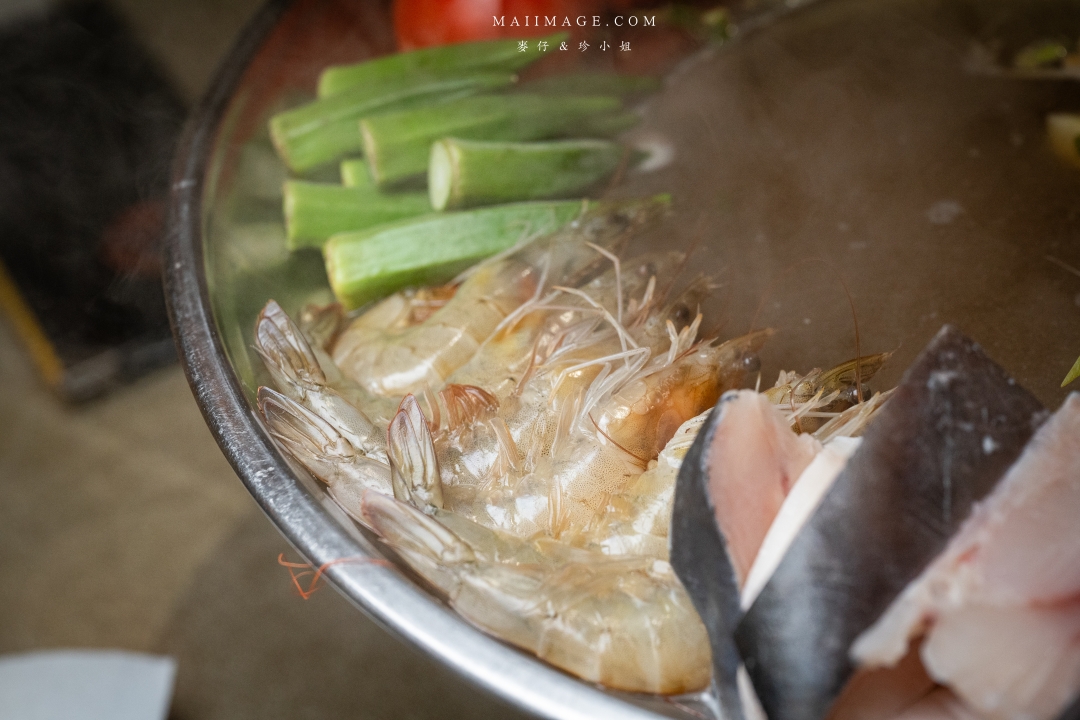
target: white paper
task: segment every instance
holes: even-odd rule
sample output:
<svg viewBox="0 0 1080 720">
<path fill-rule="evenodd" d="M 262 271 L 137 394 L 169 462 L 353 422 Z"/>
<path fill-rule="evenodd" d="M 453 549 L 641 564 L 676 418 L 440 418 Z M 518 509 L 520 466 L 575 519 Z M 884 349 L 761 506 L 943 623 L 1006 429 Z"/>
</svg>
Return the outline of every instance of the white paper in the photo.
<svg viewBox="0 0 1080 720">
<path fill-rule="evenodd" d="M 176 663 L 173 658 L 115 650 L 55 650 L 0 656 L 0 720 L 165 720 L 170 706 Z"/>
</svg>

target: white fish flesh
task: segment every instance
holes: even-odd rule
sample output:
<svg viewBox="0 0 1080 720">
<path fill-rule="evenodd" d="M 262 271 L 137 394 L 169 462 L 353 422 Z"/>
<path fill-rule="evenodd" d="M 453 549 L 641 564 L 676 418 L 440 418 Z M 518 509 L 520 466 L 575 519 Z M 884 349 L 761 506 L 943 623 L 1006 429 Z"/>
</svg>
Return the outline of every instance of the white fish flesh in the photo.
<svg viewBox="0 0 1080 720">
<path fill-rule="evenodd" d="M 980 716 L 997 720 L 1049 720 L 1057 716 L 1080 689 L 1080 395 L 1074 393 L 1038 432 L 992 494 L 982 501 L 942 554 L 905 589 L 878 621 L 860 636 L 852 646 L 851 656 L 861 667 L 894 666 L 908 651 L 910 642 L 922 636 L 920 656 L 928 674 L 939 684 L 948 686 L 965 705 Z"/>
</svg>

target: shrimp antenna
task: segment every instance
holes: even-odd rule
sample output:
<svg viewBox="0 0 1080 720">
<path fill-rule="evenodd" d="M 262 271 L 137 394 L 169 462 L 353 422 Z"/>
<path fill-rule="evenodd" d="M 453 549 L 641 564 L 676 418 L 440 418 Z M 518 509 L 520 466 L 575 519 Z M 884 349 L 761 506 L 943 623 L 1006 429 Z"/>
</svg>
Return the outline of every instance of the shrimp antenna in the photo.
<svg viewBox="0 0 1080 720">
<path fill-rule="evenodd" d="M 623 176 L 626 172 L 629 166 L 631 157 L 631 148 L 627 146 L 624 148 L 618 164 L 614 173 L 604 189 L 603 196 L 607 196 L 609 192 L 619 184 Z"/>
<path fill-rule="evenodd" d="M 621 263 L 619 259 L 616 255 L 601 247 L 591 242 L 586 242 L 586 245 L 602 255 L 611 261 L 613 265 L 615 276 L 617 299 L 617 319 L 621 326 L 623 318 L 623 291 L 621 275 Z"/>
<path fill-rule="evenodd" d="M 833 267 L 833 272 L 839 280 L 843 288 L 849 303 L 853 319 L 856 351 L 855 364 L 855 374 L 857 397 L 859 403 L 863 403 L 863 396 L 861 379 L 861 357 L 860 334 L 856 311 L 852 296 L 849 287 L 841 274 Z"/>
<path fill-rule="evenodd" d="M 756 327 L 758 319 L 763 309 L 766 302 L 773 293 L 777 284 L 800 266 L 812 261 L 818 261 L 825 262 L 820 258 L 813 257 L 811 258 L 804 258 L 793 263 L 786 267 L 777 275 L 773 277 L 762 296 L 756 309 L 751 321 L 750 327 L 748 332 L 752 333 Z"/>
<path fill-rule="evenodd" d="M 664 302 L 667 298 L 673 287 L 676 281 L 685 268 L 690 258 L 700 247 L 704 239 L 705 231 L 705 214 L 703 211 L 695 224 L 692 236 L 693 238 L 689 247 L 683 254 L 681 261 L 675 268 L 675 272 L 671 274 L 671 279 L 661 292 L 657 294 L 658 302 Z"/>
<path fill-rule="evenodd" d="M 633 458 L 643 466 L 648 466 L 648 460 L 637 455 L 621 444 L 619 443 L 601 428 L 590 412 L 586 415 L 598 433 L 600 434 L 617 448 Z"/>
<path fill-rule="evenodd" d="M 722 268 L 718 275 L 715 288 L 722 291 L 718 296 L 716 316 L 707 328 L 702 330 L 701 337 L 715 339 L 720 337 L 723 329 L 730 320 L 729 309 L 732 303 L 732 285 L 719 282 L 719 276 L 727 272 L 726 268 Z M 700 305 L 697 312 L 701 312 Z"/>
<path fill-rule="evenodd" d="M 1080 270 L 1065 262 L 1051 255 L 1044 255 L 1044 259 L 1079 277 L 1080 277 Z"/>
<path fill-rule="evenodd" d="M 821 257 L 808 257 L 791 264 L 774 277 L 765 291 L 752 319 L 750 333 L 754 330 L 759 316 L 765 304 L 778 282 L 783 279 L 799 266 L 811 262 L 823 263 L 840 282 L 848 300 L 852 315 L 854 325 L 856 353 L 855 362 L 855 374 L 857 397 L 859 403 L 863 402 L 861 363 L 861 342 L 856 310 L 850 290 L 843 276 L 832 263 Z"/>
</svg>

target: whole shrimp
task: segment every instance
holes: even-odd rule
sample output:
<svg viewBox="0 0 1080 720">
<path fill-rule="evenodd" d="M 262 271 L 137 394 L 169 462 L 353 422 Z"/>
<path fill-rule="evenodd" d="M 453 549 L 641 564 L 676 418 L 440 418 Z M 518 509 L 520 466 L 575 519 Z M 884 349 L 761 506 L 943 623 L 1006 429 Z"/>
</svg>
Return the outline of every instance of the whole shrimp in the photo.
<svg viewBox="0 0 1080 720">
<path fill-rule="evenodd" d="M 844 362 L 826 371 L 815 368 L 805 375 L 781 370 L 774 387 L 763 391 L 769 402 L 786 407 L 797 432 L 813 432 L 820 428 L 827 420 L 863 401 L 863 383 L 869 381 L 893 353 L 887 352 L 862 357 Z"/>
<path fill-rule="evenodd" d="M 605 507 L 596 515 L 592 524 L 573 542 L 586 547 L 595 547 L 609 555 L 647 555 L 667 560 L 668 556 L 668 540 L 675 483 L 683 459 L 708 416 L 710 409 L 682 424 L 654 462 L 623 491 L 612 496 Z M 837 436 L 856 437 L 861 435 L 893 391 L 875 393 L 871 398 L 840 413 L 816 431 L 813 436 L 823 444 Z"/>
<path fill-rule="evenodd" d="M 466 363 L 505 318 L 549 283 L 573 282 L 575 277 L 595 262 L 596 254 L 584 241 L 612 246 L 630 231 L 658 215 L 665 205 L 655 200 L 603 204 L 552 235 L 529 242 L 515 251 L 488 260 L 473 268 L 449 301 L 422 322 L 403 328 L 368 322 L 362 314 L 341 333 L 333 347 L 333 360 L 344 373 L 374 395 L 397 397 L 426 388 L 438 389 L 454 371 Z"/>
<path fill-rule="evenodd" d="M 655 458 L 683 423 L 712 406 L 724 391 L 740 386 L 746 378 L 759 364 L 757 353 L 774 331 L 766 329 L 720 343 L 695 341 L 701 318 L 700 314 L 691 325 L 679 333 L 669 324 L 670 347 L 619 388 L 599 407 L 590 422 L 602 435 L 637 457 L 646 461 Z"/>
<path fill-rule="evenodd" d="M 633 342 L 618 318 L 633 322 L 640 314 L 658 312 L 652 300 L 658 275 L 663 282 L 673 279 L 685 257 L 679 254 L 648 255 L 625 264 L 612 257 L 615 267 L 582 289 L 560 288 L 558 302 L 538 307 L 528 313 L 543 318 L 541 326 L 528 331 L 535 341 L 530 352 L 515 364 L 517 381 L 512 390 L 504 392 L 495 417 L 460 428 L 449 428 L 437 440 L 444 484 L 457 510 L 482 523 L 526 538 L 536 534 L 557 534 L 558 496 L 552 494 L 552 453 L 559 436 L 570 437 L 576 407 L 592 381 L 604 371 L 606 357 Z M 610 459 L 624 470 L 619 476 L 640 474 L 644 467 L 627 463 L 624 454 L 615 451 Z M 476 356 L 499 354 L 506 348 L 502 342 L 490 343 Z M 630 372 L 652 353 L 648 347 L 632 350 L 637 359 Z M 631 297 L 648 273 L 642 298 Z M 615 374 L 624 375 L 628 369 L 620 365 Z M 624 264 L 630 273 L 619 271 Z"/>
<path fill-rule="evenodd" d="M 741 383 L 746 373 L 747 361 L 770 333 L 763 331 L 716 346 L 693 344 L 698 322 L 677 333 L 672 329 L 672 348 L 653 365 L 644 366 L 649 352 L 639 353 L 635 364 L 623 365 L 601 357 L 592 363 L 599 371 L 590 383 L 551 407 L 552 380 L 532 398 L 524 398 L 546 424 L 540 431 L 534 426 L 534 444 L 539 437 L 543 446 L 524 446 L 508 427 L 521 408 L 508 403 L 497 414 L 458 438 L 473 447 L 470 452 L 413 450 L 410 454 L 430 456 L 443 488 L 439 493 L 449 499 L 449 507 L 482 524 L 525 538 L 540 535 L 573 537 L 590 523 L 610 495 L 620 492 L 645 469 L 682 422 L 712 406 L 720 392 Z M 396 435 L 391 424 L 390 443 L 423 448 L 437 446 L 426 424 L 415 422 Z M 652 457 L 641 458 L 620 444 L 618 438 L 632 445 L 635 433 L 646 437 L 640 446 Z M 590 403 L 598 406 L 597 414 L 616 437 L 606 434 L 589 413 Z M 663 426 L 673 416 L 679 420 L 670 431 Z M 631 395 L 620 394 L 619 388 L 636 387 Z M 539 384 L 546 377 L 543 370 L 532 381 Z"/>
<path fill-rule="evenodd" d="M 473 624 L 587 680 L 628 691 L 670 694 L 702 689 L 709 683 L 710 652 L 704 628 L 668 563 L 650 558 L 613 558 L 547 541 L 533 543 L 480 527 L 467 520 L 422 503 L 427 513 L 413 505 L 373 491 L 361 496 L 360 513 L 364 521 L 418 572 L 445 594 L 452 607 Z M 431 497 L 425 486 L 438 479 L 429 469 L 413 465 L 413 471 L 403 473 L 403 483 L 415 483 L 408 493 L 413 498 Z"/>
<path fill-rule="evenodd" d="M 522 307 L 517 316 L 489 338 L 470 362 L 449 378 L 453 384 L 480 387 L 493 396 L 498 404 L 498 428 L 471 423 L 446 425 L 438 439 L 446 483 L 481 485 L 498 459 L 498 447 L 512 447 L 524 466 L 532 467 L 547 453 L 553 440 L 557 417 L 553 410 L 560 402 L 552 393 L 550 376 L 556 354 L 561 358 L 559 367 L 568 367 L 590 357 L 587 352 L 573 353 L 581 337 L 588 335 L 601 323 L 603 314 L 622 314 L 622 299 L 644 290 L 643 300 L 655 289 L 657 274 L 665 279 L 676 271 L 685 258 L 680 252 L 645 255 L 627 263 L 619 263 L 580 288 L 557 288 L 541 300 Z M 560 389 L 564 396 L 573 385 L 587 382 L 591 375 L 580 374 Z M 631 301 L 628 313 L 639 305 Z M 461 418 L 475 420 L 462 412 Z M 630 272 L 619 272 L 623 265 Z"/>
<path fill-rule="evenodd" d="M 554 537 L 567 533 L 571 538 L 588 525 L 610 496 L 623 491 L 659 453 L 681 424 L 711 407 L 723 392 L 741 385 L 756 361 L 756 352 L 773 331 L 763 330 L 717 345 L 694 342 L 699 319 L 679 334 L 672 327 L 670 351 L 635 370 L 631 365 L 615 369 L 594 379 L 580 407 L 576 408 L 569 440 L 553 453 L 553 491 L 558 501 L 558 518 Z"/>
<path fill-rule="evenodd" d="M 589 319 L 594 327 L 605 312 L 622 316 L 624 299 L 630 300 L 631 307 L 625 312 L 636 316 L 638 310 L 633 298 L 644 291 L 643 301 L 652 295 L 658 282 L 669 281 L 685 261 L 685 254 L 680 252 L 648 253 L 624 262 L 596 245 L 597 259 L 610 258 L 613 266 L 580 285 L 564 283 L 553 288 L 544 296 L 531 299 L 516 310 L 513 317 L 507 318 L 485 342 L 471 360 L 452 375 L 448 382 L 481 386 L 501 400 L 513 394 L 520 394 L 521 384 L 529 378 L 533 370 L 569 338 L 572 328 Z"/>
</svg>

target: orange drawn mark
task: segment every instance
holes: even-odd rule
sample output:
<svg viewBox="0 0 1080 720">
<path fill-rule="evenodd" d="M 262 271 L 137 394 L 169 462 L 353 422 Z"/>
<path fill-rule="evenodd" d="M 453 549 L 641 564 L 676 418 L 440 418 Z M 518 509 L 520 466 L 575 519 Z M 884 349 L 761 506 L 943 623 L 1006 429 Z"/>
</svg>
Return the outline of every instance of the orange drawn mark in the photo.
<svg viewBox="0 0 1080 720">
<path fill-rule="evenodd" d="M 378 558 L 352 557 L 341 558 L 325 563 L 316 569 L 308 562 L 292 562 L 285 560 L 284 553 L 278 555 L 278 564 L 288 569 L 292 583 L 302 599 L 307 600 L 318 590 L 318 583 L 327 569 L 336 564 L 353 562 L 358 563 L 367 563 L 380 565 L 386 567 L 391 567 L 391 563 L 383 559 Z M 301 585 L 301 580 L 309 575 L 313 576 L 306 589 Z"/>
</svg>

